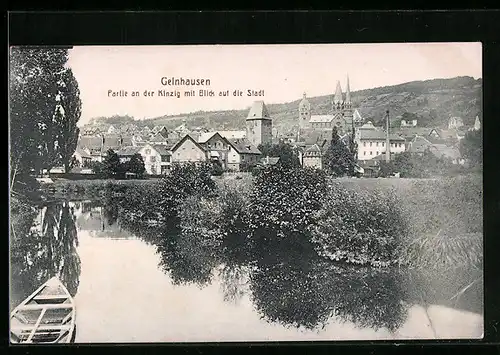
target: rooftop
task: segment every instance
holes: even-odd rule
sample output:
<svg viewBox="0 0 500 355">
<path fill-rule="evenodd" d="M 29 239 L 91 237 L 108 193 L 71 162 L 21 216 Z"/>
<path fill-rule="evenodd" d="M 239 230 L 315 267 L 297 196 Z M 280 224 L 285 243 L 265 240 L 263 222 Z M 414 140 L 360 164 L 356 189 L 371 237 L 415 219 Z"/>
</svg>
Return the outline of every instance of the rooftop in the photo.
<svg viewBox="0 0 500 355">
<path fill-rule="evenodd" d="M 231 146 L 240 154 L 253 154 L 260 155 L 261 153 L 259 150 L 246 139 L 233 139 L 229 138 L 231 139 L 227 139 Z"/>
<path fill-rule="evenodd" d="M 256 119 L 271 119 L 267 108 L 264 102 L 265 101 L 259 100 L 261 101 L 255 101 L 249 111 L 247 118 L 247 120 Z"/>
</svg>

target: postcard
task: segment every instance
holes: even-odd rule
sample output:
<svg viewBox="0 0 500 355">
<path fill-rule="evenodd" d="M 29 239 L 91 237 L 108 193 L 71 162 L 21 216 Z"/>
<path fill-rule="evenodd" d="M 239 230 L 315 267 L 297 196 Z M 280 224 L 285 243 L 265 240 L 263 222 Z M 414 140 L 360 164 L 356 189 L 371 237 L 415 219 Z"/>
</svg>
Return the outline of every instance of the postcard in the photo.
<svg viewBox="0 0 500 355">
<path fill-rule="evenodd" d="M 442 43 L 304 44 L 282 45 L 231 45 L 10 47 L 9 125 L 10 187 L 10 343 L 152 343 L 474 339 L 483 338 L 483 327 L 482 50 L 481 43 Z"/>
</svg>

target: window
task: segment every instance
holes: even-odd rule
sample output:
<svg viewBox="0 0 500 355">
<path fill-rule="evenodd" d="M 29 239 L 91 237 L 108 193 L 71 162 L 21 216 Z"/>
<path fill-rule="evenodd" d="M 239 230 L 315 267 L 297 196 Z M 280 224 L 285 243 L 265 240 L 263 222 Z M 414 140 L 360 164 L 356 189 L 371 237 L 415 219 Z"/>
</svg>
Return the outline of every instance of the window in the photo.
<svg viewBox="0 0 500 355">
<path fill-rule="evenodd" d="M 379 155 L 379 151 L 377 151 L 376 153 L 377 157 Z"/>
<path fill-rule="evenodd" d="M 382 142 L 382 147 L 386 146 L 385 145 L 385 142 Z"/>
<path fill-rule="evenodd" d="M 156 162 L 156 156 L 151 156 L 150 159 L 151 162 Z"/>
<path fill-rule="evenodd" d="M 369 155 L 372 155 L 372 151 L 368 152 L 371 154 Z"/>
<path fill-rule="evenodd" d="M 363 155 L 366 155 L 366 151 L 365 152 L 364 150 Z"/>
<path fill-rule="evenodd" d="M 402 147 L 402 143 L 399 143 L 399 147 L 401 148 Z"/>
<path fill-rule="evenodd" d="M 151 154 L 151 150 L 150 149 L 146 149 L 145 152 L 146 156 L 147 155 Z"/>
<path fill-rule="evenodd" d="M 363 142 L 363 146 L 366 147 L 366 142 Z"/>
<path fill-rule="evenodd" d="M 372 142 L 369 143 L 370 147 L 372 147 Z"/>
<path fill-rule="evenodd" d="M 379 144 L 377 141 L 376 144 L 377 148 Z"/>
</svg>

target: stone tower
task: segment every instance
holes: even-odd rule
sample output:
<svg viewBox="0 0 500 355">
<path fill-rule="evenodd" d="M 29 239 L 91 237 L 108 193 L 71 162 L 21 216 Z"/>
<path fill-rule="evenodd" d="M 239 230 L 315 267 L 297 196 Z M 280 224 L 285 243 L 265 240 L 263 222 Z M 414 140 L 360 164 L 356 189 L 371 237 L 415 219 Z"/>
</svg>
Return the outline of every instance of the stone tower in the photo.
<svg viewBox="0 0 500 355">
<path fill-rule="evenodd" d="M 347 77 L 346 91 L 345 100 L 344 99 L 340 83 L 338 80 L 337 83 L 335 93 L 333 99 L 332 106 L 333 124 L 338 130 L 340 134 L 348 133 L 352 131 L 353 118 L 353 114 L 349 81 L 349 78 Z"/>
<path fill-rule="evenodd" d="M 343 116 L 346 123 L 347 129 L 352 129 L 354 114 L 352 107 L 350 88 L 349 82 L 349 78 L 347 75 L 346 94 L 346 98 L 344 104 Z"/>
<path fill-rule="evenodd" d="M 272 143 L 272 120 L 265 105 L 263 101 L 255 101 L 249 111 L 248 115 L 246 119 L 246 136 L 249 141 L 257 148 L 260 144 Z"/>
<path fill-rule="evenodd" d="M 309 101 L 308 101 L 306 97 L 306 93 L 303 93 L 303 98 L 299 104 L 299 129 L 303 129 L 308 127 L 311 116 L 311 105 Z"/>
</svg>

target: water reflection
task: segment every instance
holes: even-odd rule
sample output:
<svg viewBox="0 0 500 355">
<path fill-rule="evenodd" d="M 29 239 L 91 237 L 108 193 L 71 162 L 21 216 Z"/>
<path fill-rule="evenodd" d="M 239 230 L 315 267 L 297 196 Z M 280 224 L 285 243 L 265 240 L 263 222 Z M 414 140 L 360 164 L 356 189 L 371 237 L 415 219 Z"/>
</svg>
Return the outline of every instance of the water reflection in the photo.
<svg viewBox="0 0 500 355">
<path fill-rule="evenodd" d="M 296 328 L 329 333 L 342 332 L 340 325 L 355 329 L 385 332 L 389 338 L 399 338 L 402 333 L 417 334 L 408 324 L 413 322 L 415 328 L 425 327 L 423 322 L 436 325 L 435 315 L 444 310 L 462 310 L 482 315 L 482 271 L 466 269 L 432 272 L 345 266 L 320 259 L 300 235 L 291 235 L 286 239 L 269 238 L 263 230 L 251 243 L 242 236 L 233 236 L 217 243 L 193 230 L 164 225 L 158 226 L 121 219 L 119 206 L 110 200 L 105 204 L 88 201 L 54 203 L 13 217 L 11 226 L 12 304 L 17 304 L 51 276 L 58 273 L 72 295 L 80 293 L 83 308 L 89 314 L 97 305 L 98 295 L 93 294 L 91 283 L 98 276 L 91 272 L 82 277 L 82 290 L 78 291 L 81 268 L 78 251 L 78 234 L 82 235 L 82 245 L 86 244 L 87 254 L 109 255 L 108 251 L 100 253 L 93 246 L 111 247 L 109 239 L 134 239 L 124 261 L 119 251 L 111 251 L 124 266 L 130 260 L 148 259 L 150 263 L 158 263 L 159 271 L 153 270 L 167 281 L 161 283 L 156 279 L 150 282 L 151 292 L 155 293 L 170 287 L 184 290 L 186 297 L 202 297 L 216 294 L 219 303 L 235 307 L 223 312 L 234 312 L 234 326 L 238 327 L 238 316 L 249 322 L 249 312 L 263 323 L 292 330 Z M 124 281 L 110 279 L 100 291 L 106 298 L 141 280 L 132 278 Z M 129 298 L 139 310 L 151 301 L 137 299 L 131 291 Z M 150 306 L 172 312 L 166 303 Z M 151 245 L 134 254 L 141 243 Z M 129 304 L 116 304 L 117 309 L 128 309 Z M 125 251 L 128 241 L 124 241 L 117 250 Z M 148 278 L 147 272 L 140 271 L 137 277 Z M 181 324 L 186 321 L 180 318 L 171 321 Z M 156 330 L 159 340 L 163 339 L 160 330 Z M 106 267 L 113 267 L 114 263 L 102 263 Z M 161 303 L 162 295 L 158 295 L 156 303 Z M 164 314 L 158 314 L 158 320 L 163 319 Z M 99 255 L 94 261 L 99 265 Z M 245 328 L 245 320 L 239 325 Z M 199 308 L 205 307 L 200 300 Z"/>
<path fill-rule="evenodd" d="M 11 288 L 12 294 L 11 307 L 13 307 L 51 277 L 58 276 L 73 296 L 77 293 L 78 288 L 81 262 L 77 252 L 78 238 L 73 207 L 69 202 L 63 202 L 42 207 L 36 212 L 23 214 L 16 216 L 11 216 L 11 220 L 15 221 L 11 227 L 11 241 L 10 245 L 11 265 Z"/>
</svg>

